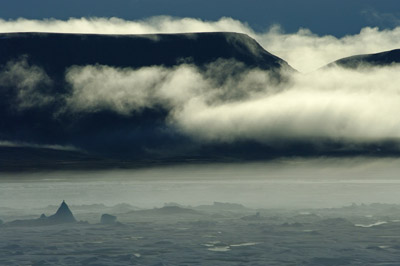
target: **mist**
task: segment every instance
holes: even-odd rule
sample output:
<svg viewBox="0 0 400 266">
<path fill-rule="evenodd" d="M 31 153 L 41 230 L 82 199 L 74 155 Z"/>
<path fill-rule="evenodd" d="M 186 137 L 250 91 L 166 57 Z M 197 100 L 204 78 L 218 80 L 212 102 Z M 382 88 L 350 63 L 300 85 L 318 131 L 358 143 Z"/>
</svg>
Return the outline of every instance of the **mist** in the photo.
<svg viewBox="0 0 400 266">
<path fill-rule="evenodd" d="M 217 202 L 239 203 L 252 208 L 287 208 L 291 209 L 306 208 L 340 207 L 356 203 L 379 203 L 400 204 L 397 193 L 400 187 L 398 159 L 378 159 L 364 158 L 342 159 L 309 159 L 285 159 L 267 162 L 231 164 L 189 164 L 178 166 L 169 166 L 127 170 L 89 171 L 64 171 L 10 174 L 1 174 L 0 206 L 27 209 L 45 206 L 63 199 L 73 205 L 92 204 L 103 204 L 111 206 L 121 203 L 126 203 L 142 208 L 162 207 L 166 203 L 173 202 L 178 204 L 195 206 Z"/>
<path fill-rule="evenodd" d="M 311 141 L 327 140 L 347 142 L 355 145 L 397 140 L 399 136 L 399 88 L 399 66 L 370 67 L 366 66 L 355 69 L 347 69 L 335 66 L 326 68 L 307 74 L 303 74 L 281 70 L 280 74 L 289 81 L 277 82 L 274 77 L 275 73 L 258 69 L 243 70 L 239 75 L 225 77 L 221 74 L 210 75 L 192 65 L 183 64 L 171 69 L 159 66 L 136 69 L 111 67 L 98 65 L 94 66 L 72 67 L 66 71 L 66 80 L 71 86 L 73 92 L 65 97 L 65 106 L 60 108 L 63 112 L 86 113 L 109 110 L 125 115 L 135 114 L 146 108 L 157 108 L 161 106 L 168 111 L 167 123 L 181 133 L 202 142 L 232 142 L 240 140 L 251 140 L 263 143 L 281 142 L 287 140 L 300 140 Z M 228 65 L 234 69 L 235 62 L 217 62 L 206 67 L 210 73 L 225 73 L 221 70 Z"/>
</svg>

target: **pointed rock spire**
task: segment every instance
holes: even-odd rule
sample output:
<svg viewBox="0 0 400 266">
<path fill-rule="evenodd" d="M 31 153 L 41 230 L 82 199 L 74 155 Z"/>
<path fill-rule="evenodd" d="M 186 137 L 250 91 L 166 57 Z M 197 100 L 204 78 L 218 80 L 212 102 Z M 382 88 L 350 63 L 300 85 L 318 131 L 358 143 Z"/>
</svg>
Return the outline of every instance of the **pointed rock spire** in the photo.
<svg viewBox="0 0 400 266">
<path fill-rule="evenodd" d="M 65 202 L 64 199 L 62 203 L 60 206 L 57 211 L 54 215 L 48 217 L 48 219 L 57 223 L 69 223 L 76 222 L 76 220 L 68 206 Z"/>
</svg>

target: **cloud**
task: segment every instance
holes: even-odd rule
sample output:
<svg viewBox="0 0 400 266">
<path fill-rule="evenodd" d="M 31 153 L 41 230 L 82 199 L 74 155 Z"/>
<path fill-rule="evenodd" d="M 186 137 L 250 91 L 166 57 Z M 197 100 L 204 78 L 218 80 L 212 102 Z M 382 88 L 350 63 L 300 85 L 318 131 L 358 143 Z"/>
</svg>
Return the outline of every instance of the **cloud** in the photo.
<svg viewBox="0 0 400 266">
<path fill-rule="evenodd" d="M 199 19 L 189 18 L 177 18 L 166 16 L 160 16 L 141 20 L 131 21 L 113 17 L 111 18 L 71 18 L 67 20 L 48 19 L 40 20 L 33 20 L 21 18 L 16 20 L 6 20 L 0 19 L 0 32 L 49 32 L 72 33 L 118 34 L 140 34 L 163 33 L 190 32 L 230 31 L 244 32 L 250 29 L 246 24 L 231 18 L 224 17 L 217 21 L 204 21 Z"/>
<path fill-rule="evenodd" d="M 193 95 L 200 94 L 197 90 L 201 89 L 202 78 L 193 66 L 183 65 L 171 69 L 159 66 L 151 67 L 146 67 L 135 70 L 128 68 L 116 68 L 100 65 L 82 67 L 76 66 L 69 68 L 66 73 L 66 81 L 71 84 L 73 90 L 71 95 L 66 98 L 67 107 L 71 110 L 81 112 L 95 112 L 102 109 L 109 109 L 127 115 L 134 111 L 138 112 L 145 108 L 152 108 L 158 105 L 165 106 L 169 105 L 174 106 L 181 104 Z"/>
<path fill-rule="evenodd" d="M 173 110 L 182 108 L 186 103 L 197 100 L 212 103 L 227 102 L 246 99 L 252 95 L 263 93 L 267 93 L 266 88 L 270 94 L 277 89 L 276 82 L 273 78 L 276 74 L 256 69 L 247 69 L 244 64 L 229 60 L 219 60 L 206 66 L 204 71 L 190 64 L 182 64 L 176 67 L 170 68 L 160 66 L 144 67 L 139 69 L 125 68 L 116 68 L 102 65 L 78 66 L 73 66 L 66 71 L 66 81 L 72 86 L 72 92 L 66 99 L 67 108 L 75 112 L 95 112 L 102 109 L 113 110 L 121 114 L 128 115 L 133 112 L 139 112 L 143 109 L 161 107 Z M 232 75 L 233 71 L 238 74 Z"/>
<path fill-rule="evenodd" d="M 43 145 L 31 143 L 24 142 L 6 141 L 0 141 L 0 147 L 10 147 L 29 148 L 36 148 L 47 149 L 65 151 L 81 151 L 81 150 L 73 146 L 66 145 Z"/>
<path fill-rule="evenodd" d="M 391 30 L 380 30 L 377 28 L 364 27 L 359 34 L 346 36 L 341 38 L 337 38 L 329 35 L 323 36 L 319 36 L 306 29 L 301 29 L 295 33 L 285 33 L 277 26 L 272 28 L 266 33 L 255 36 L 261 44 L 271 52 L 279 56 L 287 61 L 295 68 L 302 72 L 309 72 L 321 67 L 333 61 L 346 57 L 361 54 L 375 53 L 400 48 L 400 26 Z"/>
<path fill-rule="evenodd" d="M 309 29 L 301 29 L 293 33 L 286 33 L 277 25 L 260 32 L 255 31 L 245 23 L 231 18 L 224 17 L 216 21 L 207 21 L 191 18 L 176 18 L 165 16 L 161 16 L 142 20 L 132 21 L 115 18 L 71 18 L 67 20 L 46 19 L 40 20 L 19 19 L 15 20 L 0 20 L 0 32 L 51 32 L 74 33 L 121 34 L 179 33 L 184 32 L 200 32 L 227 31 L 244 33 L 256 39 L 266 50 L 282 58 L 295 68 L 302 72 L 309 72 L 338 59 L 356 54 L 371 53 L 400 48 L 400 27 L 383 30 L 368 27 L 361 29 L 360 33 L 339 38 L 330 35 L 322 36 L 314 34 Z"/>
<path fill-rule="evenodd" d="M 40 106 L 44 106 L 54 101 L 54 97 L 50 94 L 46 93 L 46 89 L 52 84 L 52 81 L 43 69 L 35 65 L 31 65 L 28 63 L 27 56 L 21 56 L 20 58 L 7 62 L 6 65 L 0 68 L 0 90 L 2 90 L 3 96 L 10 93 L 15 95 L 16 103 L 16 108 L 20 110 L 28 109 L 28 108 Z"/>
<path fill-rule="evenodd" d="M 214 75 L 209 74 L 190 65 L 183 65 L 171 69 L 160 67 L 148 67 L 140 69 L 116 68 L 101 66 L 74 67 L 67 71 L 67 80 L 71 85 L 73 92 L 66 101 L 71 112 L 90 112 L 105 108 L 127 115 L 137 112 L 144 108 L 155 108 L 160 106 L 169 112 L 168 123 L 182 133 L 202 142 L 234 142 L 240 140 L 249 140 L 273 144 L 275 141 L 298 140 L 311 142 L 323 139 L 352 143 L 369 143 L 400 139 L 399 103 L 400 99 L 399 76 L 400 66 L 395 65 L 386 67 L 362 68 L 353 70 L 333 67 L 306 74 L 294 73 L 281 73 L 288 77 L 288 82 L 278 83 L 271 78 L 271 73 L 257 69 L 244 70 L 238 75 L 222 79 L 216 73 L 222 73 L 215 70 L 224 68 L 226 62 L 220 61 L 207 67 Z"/>
<path fill-rule="evenodd" d="M 200 101 L 191 101 L 185 104 L 181 111 L 174 113 L 172 121 L 175 125 L 188 134 L 204 140 L 230 142 L 238 140 L 254 140 L 271 143 L 276 140 L 305 140 L 310 141 L 322 139 L 357 143 L 370 142 L 378 142 L 384 140 L 398 140 L 400 136 L 400 119 L 397 115 L 400 109 L 397 103 L 400 99 L 400 89 L 397 84 L 400 80 L 398 74 L 400 70 L 399 65 L 390 67 L 355 70 L 349 70 L 338 68 L 327 69 L 306 75 L 293 74 L 291 82 L 282 90 L 275 90 L 279 93 L 268 94 L 266 89 L 264 94 L 260 94 L 247 100 L 210 105 L 206 100 Z"/>
</svg>

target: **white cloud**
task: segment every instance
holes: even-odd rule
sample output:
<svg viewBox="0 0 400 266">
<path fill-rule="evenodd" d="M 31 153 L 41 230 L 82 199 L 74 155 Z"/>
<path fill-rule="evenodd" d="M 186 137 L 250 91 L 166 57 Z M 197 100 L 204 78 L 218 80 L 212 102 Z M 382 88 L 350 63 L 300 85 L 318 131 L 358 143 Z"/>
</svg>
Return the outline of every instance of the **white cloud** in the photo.
<svg viewBox="0 0 400 266">
<path fill-rule="evenodd" d="M 0 87 L 2 90 L 9 89 L 14 91 L 11 93 L 16 95 L 16 108 L 21 110 L 37 106 L 43 106 L 50 103 L 55 99 L 52 95 L 45 93 L 47 87 L 52 84 L 52 81 L 43 69 L 35 65 L 30 65 L 27 60 L 27 56 L 23 56 L 15 61 L 9 61 L 4 67 L 0 68 Z"/>
<path fill-rule="evenodd" d="M 348 70 L 337 68 L 325 70 L 306 75 L 295 74 L 291 85 L 280 93 L 233 103 L 226 103 L 211 107 L 203 102 L 192 102 L 186 105 L 183 110 L 175 115 L 174 121 L 183 131 L 202 139 L 218 141 L 233 141 L 239 139 L 250 139 L 262 141 L 293 139 L 302 139 L 309 140 L 322 138 L 354 142 L 363 142 L 399 139 L 400 135 L 400 119 L 397 114 L 400 110 L 398 103 L 400 99 L 400 88 L 399 65 L 380 69 Z"/>
<path fill-rule="evenodd" d="M 191 18 L 174 18 L 166 16 L 160 16 L 143 20 L 131 21 L 115 18 L 73 18 L 66 20 L 49 19 L 45 20 L 30 20 L 21 18 L 17 20 L 0 20 L 0 32 L 51 32 L 74 33 L 121 34 L 177 33 L 186 32 L 199 32 L 228 31 L 245 33 L 254 38 L 268 51 L 284 59 L 295 68 L 302 72 L 309 72 L 335 60 L 356 54 L 371 53 L 400 48 L 400 27 L 389 30 L 381 30 L 367 27 L 361 30 L 359 34 L 337 38 L 331 35 L 319 36 L 306 29 L 300 29 L 295 33 L 285 33 L 279 26 L 275 26 L 262 32 L 256 32 L 244 22 L 224 17 L 216 21 L 207 21 Z"/>
<path fill-rule="evenodd" d="M 66 74 L 66 80 L 71 84 L 73 89 L 72 94 L 66 100 L 68 109 L 80 112 L 94 112 L 100 109 L 110 109 L 122 114 L 129 114 L 134 111 L 137 112 L 145 108 L 152 108 L 158 105 L 167 107 L 180 105 L 185 101 L 197 94 L 201 94 L 199 90 L 201 90 L 203 80 L 199 73 L 195 70 L 193 66 L 185 65 L 170 69 L 160 66 L 150 67 L 146 67 L 135 70 L 128 68 L 114 68 L 107 66 L 98 65 L 92 66 L 80 67 L 76 66 L 69 68 Z"/>
<path fill-rule="evenodd" d="M 10 147 L 29 148 L 36 148 L 47 149 L 65 151 L 81 151 L 81 150 L 73 146 L 65 145 L 43 145 L 31 143 L 24 142 L 8 141 L 0 141 L 0 147 Z"/>
<path fill-rule="evenodd" d="M 400 49 L 400 26 L 391 30 L 380 30 L 376 28 L 367 27 L 362 29 L 359 34 L 346 36 L 341 38 L 337 38 L 329 35 L 323 36 L 319 36 L 306 29 L 300 29 L 298 32 L 289 34 L 283 33 L 279 27 L 273 27 L 267 33 L 259 34 L 255 37 L 265 48 L 289 62 L 295 68 L 302 72 L 309 72 L 321 67 L 331 62 L 342 58 L 359 54 L 377 53 L 388 50 L 396 49 Z"/>
<path fill-rule="evenodd" d="M 289 82 L 278 85 L 270 80 L 268 72 L 255 69 L 245 71 L 238 77 L 231 77 L 222 82 L 216 82 L 220 77 L 210 76 L 190 65 L 184 65 L 171 69 L 156 67 L 148 67 L 137 70 L 112 68 L 104 66 L 87 66 L 68 70 L 67 79 L 73 89 L 73 95 L 67 99 L 70 110 L 74 112 L 88 112 L 101 108 L 107 108 L 125 114 L 139 111 L 143 108 L 162 106 L 169 111 L 168 122 L 181 132 L 201 141 L 210 142 L 228 142 L 240 140 L 254 140 L 262 142 L 293 140 L 311 140 L 328 139 L 356 143 L 398 139 L 400 135 L 400 105 L 400 85 L 399 66 L 391 66 L 380 68 L 369 68 L 353 70 L 338 68 L 330 68 L 307 74 L 292 73 Z M 209 68 L 224 67 L 222 62 Z"/>
<path fill-rule="evenodd" d="M 0 19 L 0 32 L 49 32 L 72 33 L 116 34 L 140 34 L 163 33 L 192 32 L 226 31 L 243 32 L 251 30 L 246 24 L 231 18 L 224 17 L 217 21 L 204 21 L 192 18 L 175 18 L 167 16 L 160 16 L 143 20 L 131 21 L 113 17 L 111 18 L 71 18 L 67 20 L 46 19 L 42 20 L 33 20 L 21 18 L 16 20 L 6 20 Z"/>
<path fill-rule="evenodd" d="M 197 100 L 213 103 L 227 102 L 246 99 L 252 95 L 272 93 L 279 88 L 270 84 L 276 83 L 270 78 L 272 74 L 258 69 L 248 70 L 243 64 L 227 60 L 219 60 L 207 65 L 205 71 L 201 71 L 193 65 L 185 64 L 170 68 L 160 66 L 144 67 L 139 69 L 125 68 L 115 68 L 103 65 L 87 66 L 73 66 L 66 71 L 66 81 L 72 86 L 72 94 L 66 98 L 67 108 L 75 112 L 93 112 L 103 109 L 110 109 L 122 114 L 129 114 L 133 112 L 138 112 L 145 108 L 153 108 L 160 106 L 174 111 L 179 110 L 188 102 Z M 233 68 L 241 69 L 235 77 L 230 74 Z"/>
</svg>

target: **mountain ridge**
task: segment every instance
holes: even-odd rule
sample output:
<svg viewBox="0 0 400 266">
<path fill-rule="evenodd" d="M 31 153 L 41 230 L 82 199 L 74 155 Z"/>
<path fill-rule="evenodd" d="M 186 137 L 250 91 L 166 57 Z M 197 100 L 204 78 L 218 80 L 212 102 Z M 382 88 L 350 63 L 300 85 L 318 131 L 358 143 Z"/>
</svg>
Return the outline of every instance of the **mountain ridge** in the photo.
<svg viewBox="0 0 400 266">
<path fill-rule="evenodd" d="M 329 67 L 336 65 L 341 67 L 348 68 L 357 68 L 365 66 L 385 66 L 400 63 L 400 49 L 395 49 L 376 53 L 355 55 L 339 59 L 327 65 Z"/>
<path fill-rule="evenodd" d="M 212 62 L 220 58 L 227 59 L 234 59 L 249 66 L 264 69 L 283 66 L 291 68 L 285 61 L 267 51 L 253 39 L 246 34 L 230 32 L 212 32 L 160 34 L 138 34 L 126 35 L 59 33 L 26 32 L 22 33 L 0 33 L 0 65 L 23 54 L 27 54 L 32 62 L 42 66 L 50 73 L 55 67 L 55 72 L 59 72 L 72 65 L 82 65 L 101 64 L 111 66 L 139 68 L 145 66 L 160 65 L 171 66 L 180 64 L 185 61 L 197 65 L 201 65 Z"/>
</svg>

